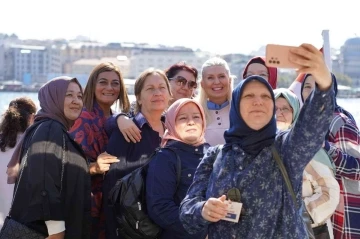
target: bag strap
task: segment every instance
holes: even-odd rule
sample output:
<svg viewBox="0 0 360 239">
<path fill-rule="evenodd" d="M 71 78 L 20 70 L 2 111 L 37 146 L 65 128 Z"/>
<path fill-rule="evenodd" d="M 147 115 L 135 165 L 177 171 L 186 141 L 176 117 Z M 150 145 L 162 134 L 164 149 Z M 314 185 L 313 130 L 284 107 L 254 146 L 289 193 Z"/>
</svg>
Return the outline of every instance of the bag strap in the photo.
<svg viewBox="0 0 360 239">
<path fill-rule="evenodd" d="M 168 147 L 164 147 L 164 149 L 168 149 L 174 153 L 176 155 L 177 163 L 176 171 L 177 177 L 176 190 L 177 190 L 180 184 L 181 178 L 181 160 L 179 156 L 176 152 L 174 148 Z"/>
<path fill-rule="evenodd" d="M 299 207 L 297 203 L 295 193 L 292 186 L 289 178 L 285 167 L 283 163 L 277 150 L 276 149 L 274 144 L 272 144 L 271 148 L 272 154 L 275 159 L 275 160 L 278 165 L 283 177 L 289 192 L 290 192 L 292 198 L 297 209 L 298 208 L 299 210 Z"/>
</svg>

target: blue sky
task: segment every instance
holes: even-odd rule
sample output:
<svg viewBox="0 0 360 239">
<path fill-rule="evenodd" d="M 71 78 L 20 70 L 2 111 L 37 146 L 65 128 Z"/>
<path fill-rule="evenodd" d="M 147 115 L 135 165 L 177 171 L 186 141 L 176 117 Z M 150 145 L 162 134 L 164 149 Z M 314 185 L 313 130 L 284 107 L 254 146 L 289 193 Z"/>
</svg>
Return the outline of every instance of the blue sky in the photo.
<svg viewBox="0 0 360 239">
<path fill-rule="evenodd" d="M 336 1 L 332 0 L 253 0 L 249 1 L 237 0 L 183 0 L 179 1 L 167 0 L 97 0 L 62 0 L 57 2 L 50 0 L 5 0 L 1 3 L 0 26 L 0 33 L 15 33 L 21 38 L 35 38 L 42 39 L 63 38 L 70 39 L 80 35 L 88 36 L 92 39 L 104 42 L 121 42 L 128 41 L 139 42 L 158 43 L 172 46 L 179 45 L 206 50 L 216 53 L 249 53 L 268 43 L 292 45 L 298 45 L 305 41 L 319 47 L 323 44 L 321 33 L 323 29 L 330 29 L 330 43 L 332 47 L 339 48 L 347 39 L 360 34 L 359 24 L 360 20 L 360 2 L 351 0 Z"/>
</svg>

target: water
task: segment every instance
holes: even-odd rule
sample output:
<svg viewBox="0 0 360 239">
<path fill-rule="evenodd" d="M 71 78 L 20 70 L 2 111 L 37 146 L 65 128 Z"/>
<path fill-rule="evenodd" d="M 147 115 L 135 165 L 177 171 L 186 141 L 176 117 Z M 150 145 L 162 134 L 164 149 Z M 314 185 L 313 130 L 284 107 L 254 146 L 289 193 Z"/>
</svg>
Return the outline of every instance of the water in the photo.
<svg viewBox="0 0 360 239">
<path fill-rule="evenodd" d="M 0 92 L 0 114 L 2 115 L 3 113 L 7 108 L 11 100 L 18 97 L 26 96 L 30 98 L 34 101 L 38 108 L 39 108 L 39 103 L 37 97 L 37 93 L 31 92 Z M 337 103 L 341 106 L 343 107 L 347 110 L 353 115 L 356 120 L 358 125 L 360 125 L 360 108 L 358 107 L 360 104 L 360 98 L 351 98 L 347 99 L 337 99 Z M 134 96 L 130 96 L 130 100 L 134 100 Z"/>
</svg>

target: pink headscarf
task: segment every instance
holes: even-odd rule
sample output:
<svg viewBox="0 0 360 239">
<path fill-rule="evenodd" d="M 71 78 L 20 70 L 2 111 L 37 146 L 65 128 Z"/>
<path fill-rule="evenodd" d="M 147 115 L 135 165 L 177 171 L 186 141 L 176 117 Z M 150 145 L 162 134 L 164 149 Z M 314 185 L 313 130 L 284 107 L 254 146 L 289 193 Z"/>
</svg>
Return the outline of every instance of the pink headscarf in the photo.
<svg viewBox="0 0 360 239">
<path fill-rule="evenodd" d="M 168 109 L 166 113 L 166 118 L 165 122 L 166 130 L 163 137 L 161 144 L 162 148 L 166 145 L 167 141 L 171 139 L 179 141 L 185 143 L 180 138 L 176 131 L 175 127 L 176 117 L 183 106 L 189 103 L 194 103 L 199 109 L 203 122 L 203 127 L 202 132 L 200 136 L 197 141 L 192 145 L 197 146 L 198 146 L 204 143 L 205 143 L 205 138 L 204 138 L 206 126 L 205 114 L 201 105 L 196 101 L 192 99 L 187 98 L 183 98 L 174 102 Z"/>
</svg>

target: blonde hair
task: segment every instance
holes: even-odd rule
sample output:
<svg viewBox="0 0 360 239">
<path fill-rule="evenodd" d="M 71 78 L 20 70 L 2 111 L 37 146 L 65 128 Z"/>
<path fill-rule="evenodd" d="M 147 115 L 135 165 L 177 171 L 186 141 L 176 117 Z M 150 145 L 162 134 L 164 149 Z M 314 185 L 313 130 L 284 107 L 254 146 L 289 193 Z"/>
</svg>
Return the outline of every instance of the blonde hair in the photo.
<svg viewBox="0 0 360 239">
<path fill-rule="evenodd" d="M 227 95 L 227 99 L 230 103 L 232 97 L 233 85 L 233 83 L 236 77 L 236 76 L 230 74 L 230 69 L 227 63 L 224 59 L 218 57 L 214 57 L 209 59 L 202 65 L 201 71 L 201 75 L 200 82 L 203 80 L 205 68 L 212 66 L 220 66 L 224 67 L 228 75 L 230 80 L 229 85 L 229 91 Z M 197 97 L 196 98 L 197 100 L 203 108 L 205 115 L 207 124 L 211 123 L 210 111 L 207 106 L 208 96 L 204 89 L 201 86 L 201 84 L 199 84 L 199 93 Z"/>
</svg>

